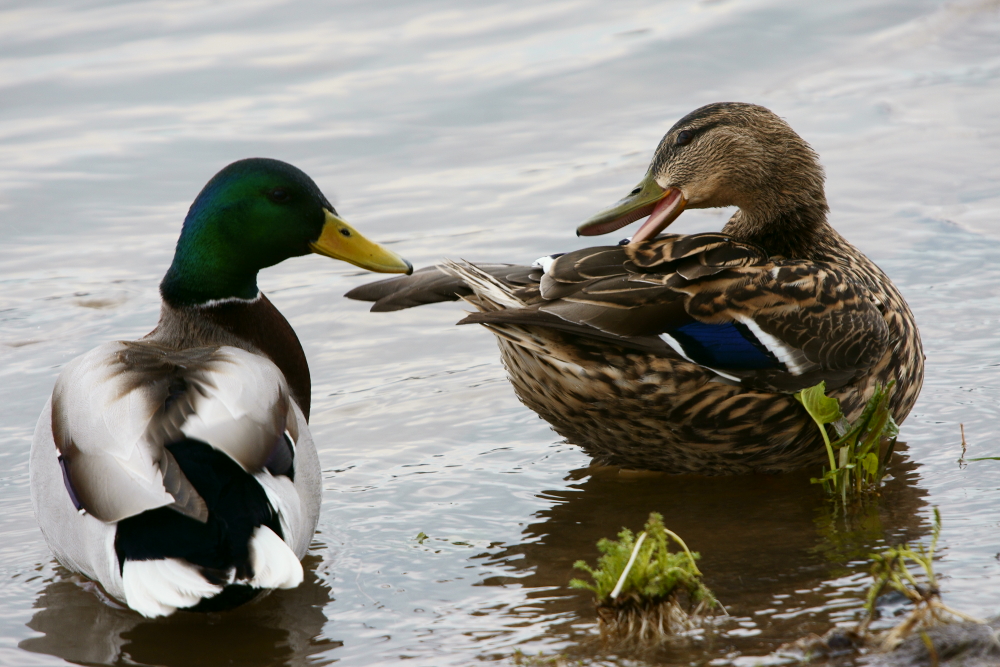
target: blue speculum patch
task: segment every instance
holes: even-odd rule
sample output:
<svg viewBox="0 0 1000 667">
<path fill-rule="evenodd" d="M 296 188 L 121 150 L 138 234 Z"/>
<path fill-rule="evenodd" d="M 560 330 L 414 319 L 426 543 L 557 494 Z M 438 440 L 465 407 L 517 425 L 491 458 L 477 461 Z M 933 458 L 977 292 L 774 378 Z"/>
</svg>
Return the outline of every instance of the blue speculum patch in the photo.
<svg viewBox="0 0 1000 667">
<path fill-rule="evenodd" d="M 675 329 L 669 333 L 680 345 L 688 356 L 695 362 L 709 367 L 748 370 L 783 368 L 781 363 L 753 334 L 745 325 L 737 323 L 711 324 L 694 322 Z"/>
</svg>

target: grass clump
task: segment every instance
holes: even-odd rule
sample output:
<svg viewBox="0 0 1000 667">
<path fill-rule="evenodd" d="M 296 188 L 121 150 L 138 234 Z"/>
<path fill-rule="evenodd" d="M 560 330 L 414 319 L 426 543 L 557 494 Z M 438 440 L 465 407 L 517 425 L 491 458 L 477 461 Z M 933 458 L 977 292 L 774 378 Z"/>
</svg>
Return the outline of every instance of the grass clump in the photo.
<svg viewBox="0 0 1000 667">
<path fill-rule="evenodd" d="M 835 627 L 824 636 L 810 635 L 780 647 L 775 656 L 805 662 L 873 651 L 883 653 L 906 649 L 902 655 L 913 657 L 912 651 L 918 642 L 924 646 L 931 665 L 937 665 L 941 652 L 957 659 L 954 664 L 965 664 L 960 655 L 973 656 L 983 648 L 991 654 L 997 643 L 992 629 L 983 633 L 966 628 L 944 633 L 939 626 L 957 621 L 979 625 L 987 622 L 953 609 L 941 601 L 933 561 L 941 530 L 940 512 L 935 508 L 930 546 L 902 544 L 877 554 L 870 554 L 873 581 L 868 590 L 865 606 L 866 616 L 853 628 Z M 903 595 L 914 607 L 896 626 L 874 631 L 869 628 L 878 616 L 877 603 L 880 597 L 893 592 Z M 917 639 L 907 642 L 910 648 L 899 646 L 911 636 Z M 986 665 L 985 661 L 972 660 L 969 664 Z M 902 665 L 903 658 L 896 658 L 890 663 Z M 918 664 L 928 664 L 921 659 Z"/>
<path fill-rule="evenodd" d="M 892 650 L 911 634 L 924 631 L 932 627 L 958 619 L 979 623 L 985 622 L 948 607 L 941 601 L 936 576 L 933 569 L 933 560 L 941 529 L 940 512 L 935 508 L 931 543 L 928 549 L 922 543 L 915 549 L 908 544 L 899 545 L 880 554 L 872 554 L 873 563 L 871 572 L 874 580 L 869 590 L 865 607 L 868 614 L 858 628 L 858 635 L 866 636 L 868 626 L 876 615 L 876 600 L 888 591 L 895 591 L 905 596 L 914 604 L 914 608 L 902 622 L 878 638 L 879 650 L 886 651 Z"/>
<path fill-rule="evenodd" d="M 859 418 L 852 424 L 848 423 L 841 410 L 837 399 L 825 396 L 825 381 L 794 394 L 818 426 L 823 437 L 828 455 L 829 468 L 825 468 L 822 477 L 811 479 L 813 483 L 821 484 L 826 492 L 841 501 L 844 506 L 877 492 L 880 487 L 899 432 L 889 410 L 889 401 L 895 381 L 883 387 L 878 385 Z M 831 441 L 826 424 L 833 424 L 838 437 Z M 883 454 L 883 444 L 887 445 Z"/>
<path fill-rule="evenodd" d="M 602 631 L 626 639 L 645 641 L 659 640 L 700 626 L 718 604 L 714 596 L 701 579 L 702 575 L 696 564 L 699 554 L 691 552 L 681 538 L 664 526 L 661 514 L 650 513 L 643 531 L 637 536 L 625 527 L 618 535 L 619 541 L 603 538 L 596 544 L 602 554 L 595 569 L 578 560 L 574 567 L 588 572 L 593 579 L 593 584 L 575 578 L 569 583 L 572 588 L 588 589 L 595 593 L 599 620 Z M 670 540 L 680 546 L 680 551 L 670 552 Z"/>
</svg>

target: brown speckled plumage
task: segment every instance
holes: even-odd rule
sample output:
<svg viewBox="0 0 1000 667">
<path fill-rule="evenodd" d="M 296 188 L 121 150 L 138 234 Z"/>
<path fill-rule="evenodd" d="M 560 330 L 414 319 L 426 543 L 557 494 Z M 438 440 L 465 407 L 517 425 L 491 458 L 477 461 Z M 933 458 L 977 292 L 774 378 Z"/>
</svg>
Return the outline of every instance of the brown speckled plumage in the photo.
<svg viewBox="0 0 1000 667">
<path fill-rule="evenodd" d="M 740 206 L 721 233 L 661 236 L 641 243 L 584 249 L 561 255 L 548 268 L 451 264 L 355 289 L 349 297 L 377 301 L 372 310 L 391 310 L 462 297 L 479 308 L 462 322 L 483 324 L 496 333 L 505 365 L 518 397 L 563 435 L 605 465 L 708 474 L 784 471 L 822 462 L 826 455 L 820 434 L 792 393 L 823 380 L 850 420 L 857 417 L 877 384 L 897 381 L 890 406 L 897 423 L 909 414 L 923 382 L 923 351 L 910 308 L 887 276 L 827 223 L 822 170 L 812 149 L 777 116 L 758 105 L 716 104 L 695 111 L 679 121 L 660 142 L 647 176 L 663 188 L 680 188 L 690 207 Z M 690 324 L 740 326 L 789 356 L 767 368 L 709 367 L 684 357 L 661 336 Z"/>
</svg>

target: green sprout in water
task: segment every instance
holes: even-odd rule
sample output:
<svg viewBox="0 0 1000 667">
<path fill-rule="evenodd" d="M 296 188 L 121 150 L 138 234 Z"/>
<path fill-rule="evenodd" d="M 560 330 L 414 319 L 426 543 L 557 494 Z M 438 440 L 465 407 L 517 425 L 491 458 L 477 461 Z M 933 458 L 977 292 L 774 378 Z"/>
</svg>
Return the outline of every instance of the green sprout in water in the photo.
<svg viewBox="0 0 1000 667">
<path fill-rule="evenodd" d="M 596 546 L 603 553 L 594 569 L 581 560 L 574 567 L 588 572 L 594 580 L 593 584 L 575 578 L 569 583 L 572 588 L 588 589 L 595 593 L 599 619 L 602 629 L 625 639 L 657 640 L 700 626 L 711 610 L 718 605 L 714 596 L 701 580 L 702 575 L 695 562 L 699 555 L 691 552 L 681 538 L 664 526 L 661 514 L 651 514 L 642 532 L 637 537 L 625 527 L 619 534 L 619 541 L 601 539 Z M 672 553 L 669 549 L 670 539 L 683 549 Z"/>
<path fill-rule="evenodd" d="M 906 544 L 891 548 L 880 554 L 872 554 L 872 574 L 874 581 L 869 590 L 865 607 L 868 615 L 858 628 L 858 634 L 864 636 L 868 626 L 875 616 L 875 607 L 877 599 L 888 590 L 894 590 L 908 598 L 914 605 L 914 610 L 900 623 L 880 639 L 880 650 L 888 651 L 893 649 L 912 633 L 925 630 L 936 625 L 951 621 L 953 617 L 978 623 L 986 622 L 950 608 L 941 602 L 936 576 L 933 569 L 933 560 L 941 529 L 941 522 L 939 510 L 934 507 L 934 523 L 931 543 L 928 549 L 920 543 L 915 550 Z M 922 577 L 927 583 L 918 582 L 919 570 L 923 570 Z M 911 564 L 919 569 L 916 577 L 911 570 Z"/>
<path fill-rule="evenodd" d="M 894 380 L 884 387 L 878 385 L 858 420 L 851 424 L 846 421 L 837 399 L 825 396 L 825 381 L 794 394 L 818 426 L 823 437 L 828 455 L 829 468 L 824 468 L 824 475 L 811 481 L 823 485 L 824 490 L 841 500 L 845 507 L 849 500 L 860 500 L 866 493 L 875 493 L 879 489 L 899 431 L 889 411 L 889 401 L 894 384 Z M 832 442 L 826 428 L 826 424 L 832 424 L 839 435 Z M 883 442 L 889 443 L 885 453 L 881 454 Z"/>
</svg>

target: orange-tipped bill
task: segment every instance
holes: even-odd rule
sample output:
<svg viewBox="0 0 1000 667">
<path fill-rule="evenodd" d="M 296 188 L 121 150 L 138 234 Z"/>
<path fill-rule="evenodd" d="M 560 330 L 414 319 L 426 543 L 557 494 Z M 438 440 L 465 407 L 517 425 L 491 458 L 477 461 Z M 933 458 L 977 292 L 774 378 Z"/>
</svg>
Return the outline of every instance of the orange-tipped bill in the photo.
<svg viewBox="0 0 1000 667">
<path fill-rule="evenodd" d="M 608 209 L 596 215 L 579 227 L 576 233 L 580 236 L 594 236 L 609 233 L 649 215 L 649 218 L 632 238 L 633 243 L 653 238 L 677 218 L 684 209 L 686 201 L 679 189 L 674 187 L 661 188 L 648 173 L 641 183 L 627 196 Z"/>
<path fill-rule="evenodd" d="M 678 188 L 668 188 L 665 192 L 664 196 L 654 207 L 649 217 L 632 238 L 631 242 L 636 243 L 651 239 L 656 236 L 676 219 L 684 209 L 686 200 Z"/>
</svg>

